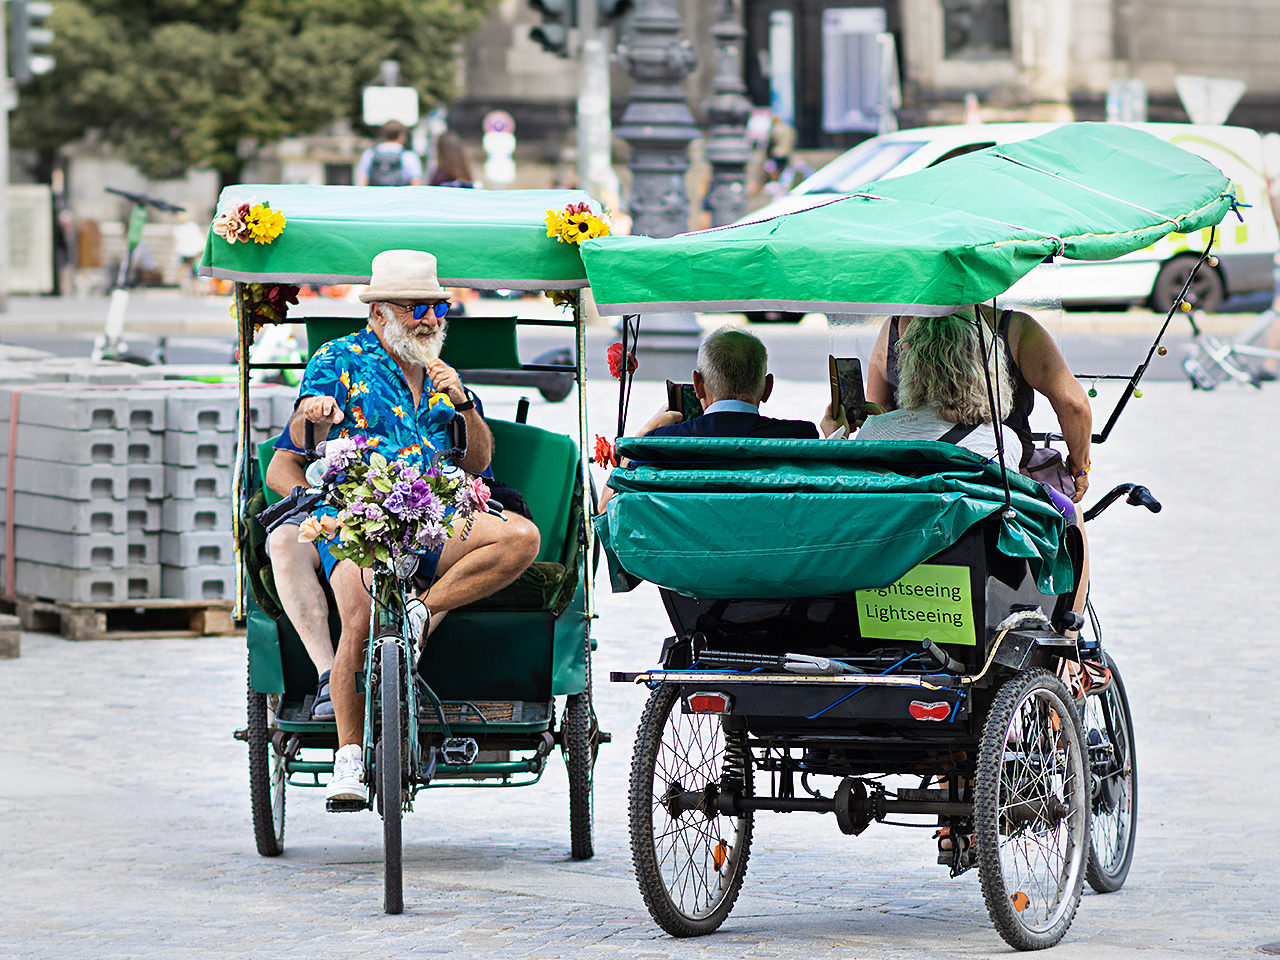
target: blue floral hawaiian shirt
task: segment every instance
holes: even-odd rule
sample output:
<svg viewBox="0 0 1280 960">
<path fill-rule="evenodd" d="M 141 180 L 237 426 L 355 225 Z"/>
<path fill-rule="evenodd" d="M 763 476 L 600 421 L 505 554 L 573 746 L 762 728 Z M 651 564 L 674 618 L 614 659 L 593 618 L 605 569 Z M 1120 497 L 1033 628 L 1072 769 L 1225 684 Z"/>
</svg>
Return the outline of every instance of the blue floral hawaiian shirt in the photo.
<svg viewBox="0 0 1280 960">
<path fill-rule="evenodd" d="M 344 437 L 362 434 L 380 440 L 387 448 L 381 452 L 389 459 L 404 459 L 425 469 L 434 450 L 450 446 L 451 438 L 448 424 L 457 414 L 445 393 L 432 393 L 425 385 L 419 407 L 415 410 L 411 392 L 400 368 L 385 350 L 370 326 L 361 331 L 321 345 L 308 363 L 299 393 L 299 400 L 311 396 L 332 396 L 343 410 L 344 418 L 338 426 L 338 435 Z M 275 446 L 296 449 L 279 441 Z"/>
</svg>

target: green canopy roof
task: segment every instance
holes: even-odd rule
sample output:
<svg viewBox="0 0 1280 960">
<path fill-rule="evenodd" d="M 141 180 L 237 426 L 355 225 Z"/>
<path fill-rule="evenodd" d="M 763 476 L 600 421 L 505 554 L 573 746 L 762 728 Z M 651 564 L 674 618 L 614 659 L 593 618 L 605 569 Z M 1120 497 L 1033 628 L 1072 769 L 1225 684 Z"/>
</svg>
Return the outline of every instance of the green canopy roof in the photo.
<svg viewBox="0 0 1280 960">
<path fill-rule="evenodd" d="M 201 275 L 248 282 L 333 283 L 368 283 L 372 257 L 388 248 L 426 250 L 437 257 L 440 282 L 453 286 L 531 290 L 584 288 L 587 282 L 577 247 L 546 236 L 545 212 L 590 199 L 581 191 L 543 190 L 488 191 L 438 187 L 363 187 L 263 184 L 248 184 L 226 187 L 220 199 L 219 210 L 236 198 L 243 202 L 265 202 L 286 217 L 286 228 L 272 244 L 230 243 L 210 231 L 200 271 Z"/>
<path fill-rule="evenodd" d="M 1233 203 L 1227 178 L 1207 161 L 1136 128 L 1098 123 L 1069 124 L 1034 139 L 975 152 L 914 174 L 868 185 L 858 193 L 778 217 L 660 239 L 633 236 L 600 238 L 582 244 L 582 254 L 600 313 L 617 314 L 671 311 L 767 310 L 936 315 L 1001 294 L 1048 256 L 1100 261 L 1141 249 L 1173 231 L 1185 233 L 1220 223 Z"/>
</svg>

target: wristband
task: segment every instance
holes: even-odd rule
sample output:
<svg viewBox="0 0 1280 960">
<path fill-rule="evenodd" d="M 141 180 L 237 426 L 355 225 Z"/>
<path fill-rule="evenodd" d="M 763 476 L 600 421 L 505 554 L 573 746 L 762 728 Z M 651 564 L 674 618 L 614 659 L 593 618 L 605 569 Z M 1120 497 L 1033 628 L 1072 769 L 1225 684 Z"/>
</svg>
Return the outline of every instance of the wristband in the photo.
<svg viewBox="0 0 1280 960">
<path fill-rule="evenodd" d="M 1078 472 L 1071 472 L 1072 479 L 1080 479 L 1090 472 L 1091 468 L 1091 459 L 1087 461 L 1087 462 L 1084 468 Z"/>
<path fill-rule="evenodd" d="M 465 402 L 453 405 L 456 412 L 465 412 L 474 409 L 475 405 L 475 395 L 467 388 L 463 388 L 467 398 Z"/>
</svg>

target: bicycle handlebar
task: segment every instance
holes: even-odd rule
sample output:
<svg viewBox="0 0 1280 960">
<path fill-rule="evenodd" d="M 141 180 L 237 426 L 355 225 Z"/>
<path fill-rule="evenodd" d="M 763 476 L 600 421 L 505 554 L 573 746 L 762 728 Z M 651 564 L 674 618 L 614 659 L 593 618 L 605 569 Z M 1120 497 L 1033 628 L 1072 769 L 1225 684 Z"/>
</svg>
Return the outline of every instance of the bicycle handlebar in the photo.
<svg viewBox="0 0 1280 960">
<path fill-rule="evenodd" d="M 147 195 L 123 190 L 111 187 L 105 187 L 106 192 L 120 196 L 138 205 L 145 205 L 153 207 L 163 212 L 184 212 L 186 208 L 176 205 L 164 200 Z"/>
<path fill-rule="evenodd" d="M 1087 522 L 1092 520 L 1108 508 L 1111 504 L 1122 496 L 1126 496 L 1126 501 L 1129 505 L 1146 507 L 1152 513 L 1161 512 L 1162 506 L 1145 486 L 1128 483 L 1124 483 L 1116 486 L 1099 500 L 1095 505 L 1084 512 L 1083 519 Z"/>
</svg>

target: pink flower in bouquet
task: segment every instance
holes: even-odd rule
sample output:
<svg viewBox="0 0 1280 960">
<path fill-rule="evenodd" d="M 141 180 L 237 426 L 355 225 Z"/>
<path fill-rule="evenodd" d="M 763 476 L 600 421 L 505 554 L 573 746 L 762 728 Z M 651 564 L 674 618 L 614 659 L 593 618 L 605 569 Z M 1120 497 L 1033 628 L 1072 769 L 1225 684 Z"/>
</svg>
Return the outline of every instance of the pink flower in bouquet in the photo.
<svg viewBox="0 0 1280 960">
<path fill-rule="evenodd" d="M 298 540 L 301 542 L 313 542 L 323 531 L 321 524 L 315 517 L 307 517 L 299 526 Z"/>
<path fill-rule="evenodd" d="M 489 512 L 488 503 L 491 497 L 491 490 L 481 477 L 477 476 L 470 479 L 468 487 L 468 494 L 474 509 L 485 513 Z"/>
</svg>

